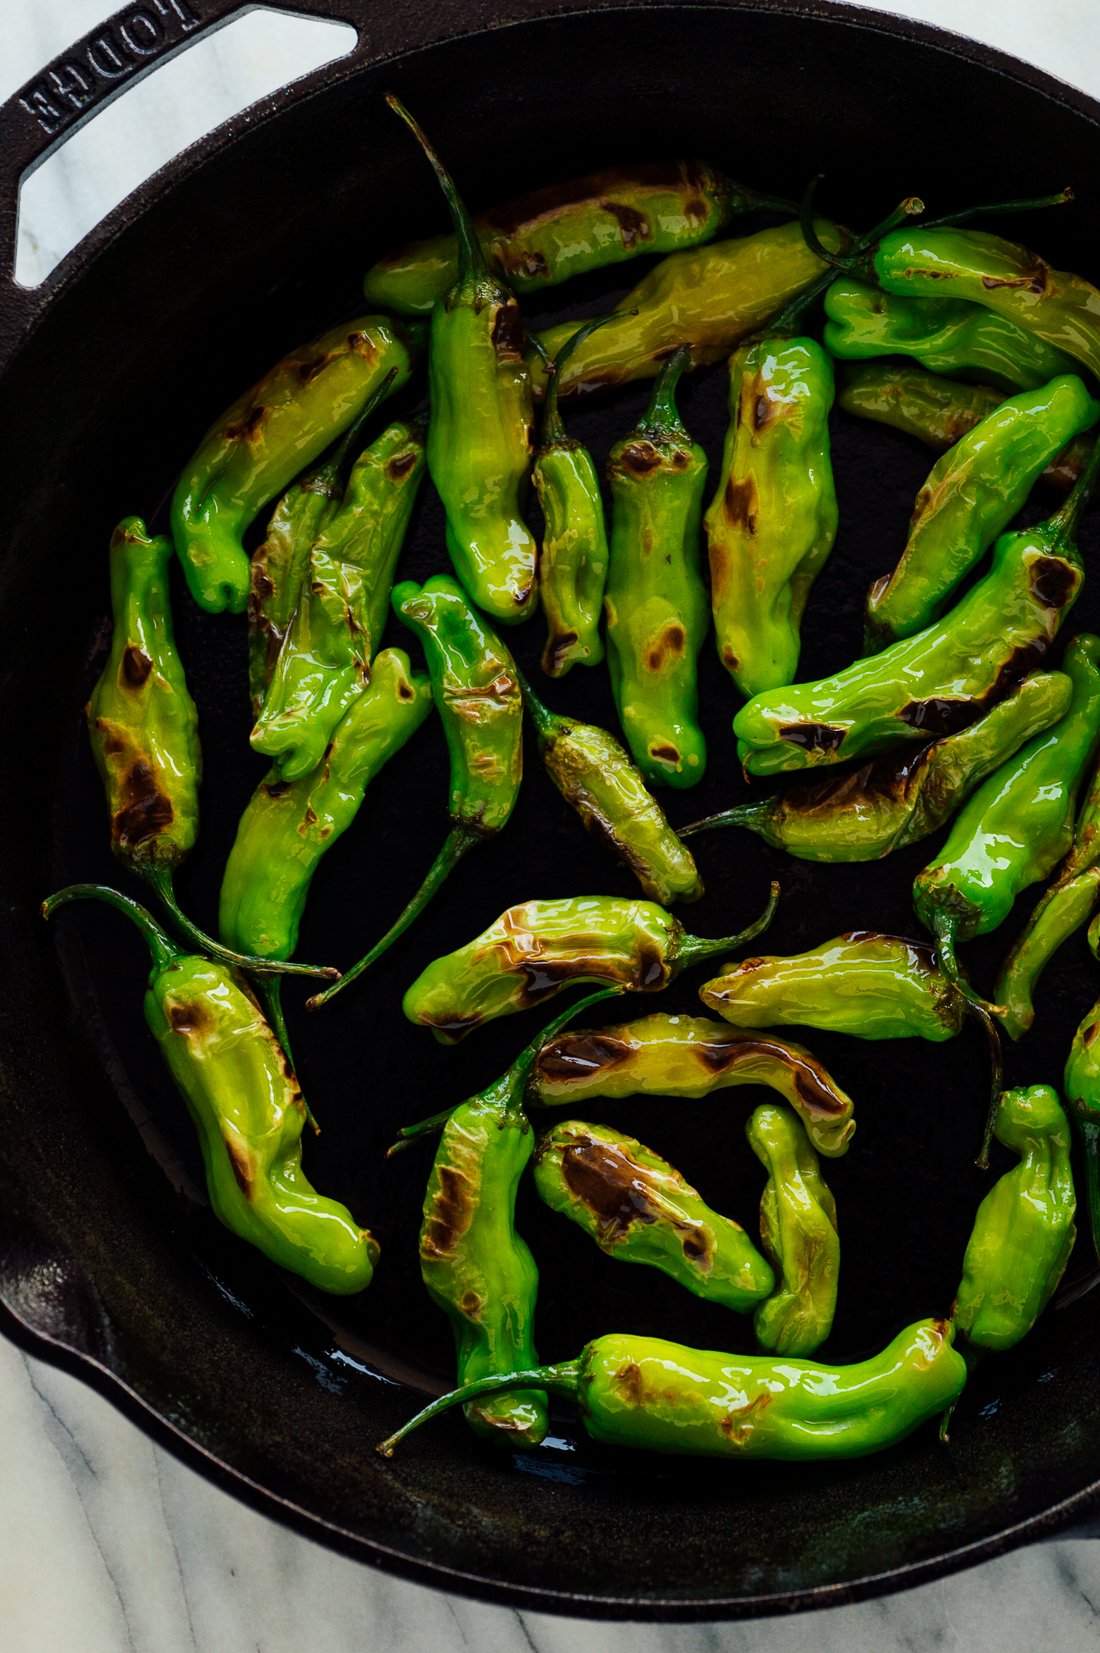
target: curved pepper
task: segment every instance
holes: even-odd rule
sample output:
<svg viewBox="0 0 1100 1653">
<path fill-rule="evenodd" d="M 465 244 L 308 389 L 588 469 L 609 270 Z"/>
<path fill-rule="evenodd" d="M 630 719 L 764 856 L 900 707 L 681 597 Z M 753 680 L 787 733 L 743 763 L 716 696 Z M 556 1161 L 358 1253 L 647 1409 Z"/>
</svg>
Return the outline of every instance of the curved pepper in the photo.
<svg viewBox="0 0 1100 1653">
<path fill-rule="evenodd" d="M 549 1391 L 570 1398 L 579 1407 L 586 1430 L 595 1439 L 609 1444 L 687 1455 L 808 1461 L 859 1457 L 895 1444 L 958 1399 L 967 1378 L 966 1362 L 953 1348 L 953 1326 L 946 1320 L 924 1320 L 909 1326 L 874 1358 L 846 1366 L 827 1366 L 805 1361 L 701 1351 L 659 1339 L 612 1333 L 588 1344 L 576 1360 L 483 1381 L 432 1403 L 377 1448 L 387 1458 L 410 1431 L 452 1406 L 478 1396 L 537 1381 Z"/>
<path fill-rule="evenodd" d="M 699 535 L 707 462 L 703 449 L 691 440 L 676 411 L 675 388 L 689 356 L 677 350 L 661 371 L 648 409 L 632 432 L 612 449 L 607 467 L 612 497 L 612 530 L 605 604 L 611 685 L 622 726 L 635 761 L 649 783 L 685 788 L 701 780 L 706 762 L 706 742 L 698 723 L 697 658 L 708 625 L 708 604 L 700 566 Z"/>
<path fill-rule="evenodd" d="M 791 204 L 741 187 L 703 160 L 679 160 L 608 169 L 541 189 L 480 214 L 472 222 L 485 257 L 518 292 L 538 291 L 579 275 L 648 254 L 667 253 L 708 242 L 738 214 L 761 209 L 788 210 Z M 399 313 L 424 314 L 453 287 L 459 269 L 459 245 L 453 233 L 412 242 L 379 260 L 363 279 L 367 301 Z"/>
<path fill-rule="evenodd" d="M 103 901 L 126 913 L 144 935 L 153 961 L 144 1003 L 145 1017 L 199 1133 L 211 1206 L 221 1223 L 273 1260 L 324 1291 L 340 1294 L 358 1293 L 370 1283 L 380 1249 L 371 1234 L 357 1224 L 343 1205 L 316 1192 L 301 1170 L 301 1138 L 307 1112 L 292 1069 L 254 1000 L 223 964 L 178 950 L 140 905 L 101 885 L 73 885 L 51 896 L 42 906 L 46 918 L 68 902 L 88 898 Z"/>
<path fill-rule="evenodd" d="M 251 566 L 242 538 L 257 514 L 344 431 L 385 384 L 390 395 L 408 380 L 423 331 L 409 328 L 382 316 L 365 316 L 341 324 L 286 356 L 216 421 L 184 469 L 171 503 L 172 536 L 194 599 L 209 612 L 244 612 L 250 592 Z"/>
<path fill-rule="evenodd" d="M 403 1009 L 409 1021 L 431 1027 L 443 1042 L 454 1043 L 481 1023 L 540 1004 L 571 983 L 606 982 L 634 991 L 660 991 L 683 969 L 744 944 L 770 923 L 779 893 L 776 885 L 763 915 L 738 936 L 711 940 L 688 936 L 677 920 L 655 903 L 611 897 L 587 897 L 527 902 L 507 910 L 487 930 L 466 945 L 431 962 L 404 994 Z"/>
<path fill-rule="evenodd" d="M 754 1328 L 761 1347 L 783 1356 L 806 1356 L 816 1351 L 829 1335 L 835 1312 L 840 1260 L 835 1201 L 821 1175 L 817 1158 L 806 1132 L 796 1116 L 780 1106 L 760 1105 L 745 1125 L 749 1144 L 769 1174 L 760 1205 L 760 1228 L 763 1247 L 776 1271 L 778 1285 L 754 1313 Z"/>
<path fill-rule="evenodd" d="M 542 1201 L 583 1228 L 609 1257 L 657 1268 L 698 1297 L 741 1313 L 750 1310 L 774 1288 L 773 1272 L 740 1225 L 712 1210 L 700 1194 L 663 1158 L 633 1138 L 606 1127 L 567 1120 L 540 1138 L 535 1157 L 534 1182 Z"/>
</svg>

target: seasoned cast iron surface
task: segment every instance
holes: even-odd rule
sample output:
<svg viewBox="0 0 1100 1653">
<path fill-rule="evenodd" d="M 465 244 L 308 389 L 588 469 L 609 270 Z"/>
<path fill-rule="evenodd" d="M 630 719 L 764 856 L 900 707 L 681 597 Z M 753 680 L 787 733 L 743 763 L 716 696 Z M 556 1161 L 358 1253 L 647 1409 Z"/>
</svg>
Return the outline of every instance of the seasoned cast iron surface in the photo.
<svg viewBox="0 0 1100 1653">
<path fill-rule="evenodd" d="M 587 837 L 528 749 L 528 773 L 514 818 L 498 842 L 470 856 L 422 920 L 375 971 L 318 1017 L 303 1014 L 304 984 L 283 988 L 302 1081 L 324 1131 L 305 1146 L 308 1175 L 372 1226 L 384 1249 L 374 1285 L 358 1300 L 325 1299 L 298 1286 L 220 1229 L 206 1208 L 195 1138 L 140 1015 L 147 960 L 139 937 L 107 910 L 68 911 L 42 936 L 33 903 L 69 879 L 118 880 L 80 709 L 103 659 L 109 531 L 121 514 L 158 511 L 186 454 L 223 406 L 289 347 L 356 308 L 358 276 L 389 245 L 446 223 L 429 170 L 380 98 L 392 83 L 431 132 L 474 210 L 526 188 L 620 160 L 699 153 L 755 187 L 798 195 L 811 172 L 825 171 L 820 208 L 861 227 L 913 190 L 937 210 L 1074 183 L 1087 203 L 1098 198 L 1096 137 L 1082 116 L 976 65 L 845 24 L 686 9 L 535 23 L 467 40 L 331 87 L 189 177 L 103 256 L 38 334 L 0 391 L 4 438 L 18 497 L 0 573 L 0 656 L 10 745 L 1 869 L 12 940 L 3 967 L 10 1159 L 4 1191 L 23 1245 L 42 1252 L 23 1289 L 37 1322 L 90 1348 L 162 1417 L 240 1473 L 398 1565 L 529 1603 L 696 1613 L 806 1604 L 814 1591 L 931 1567 L 1046 1510 L 1100 1477 L 1094 1297 L 1048 1316 L 1017 1352 L 984 1365 L 960 1403 L 948 1451 L 929 1427 L 887 1456 L 839 1467 L 689 1464 L 597 1448 L 563 1410 L 544 1449 L 509 1460 L 476 1443 L 457 1414 L 412 1439 L 389 1467 L 372 1455 L 374 1441 L 452 1379 L 450 1332 L 419 1284 L 416 1235 L 432 1144 L 384 1160 L 394 1130 L 478 1089 L 501 1071 L 550 1010 L 509 1018 L 446 1050 L 401 1017 L 400 994 L 423 965 L 526 897 L 636 892 L 632 878 Z M 987 1098 L 987 1056 L 976 1028 L 944 1046 L 802 1036 L 856 1101 L 859 1128 L 847 1158 L 823 1165 L 838 1202 L 843 1263 L 837 1321 L 823 1357 L 847 1362 L 877 1349 L 912 1319 L 948 1311 L 984 1178 L 972 1167 Z M 434 719 L 374 782 L 358 822 L 322 863 L 303 925 L 299 957 L 349 964 L 392 920 L 446 834 L 447 762 Z M 869 867 L 815 868 L 770 852 L 745 832 L 697 840 L 708 896 L 679 915 L 695 934 L 735 932 L 757 914 L 776 875 L 784 888 L 778 917 L 757 951 L 800 951 L 851 927 L 915 933 L 908 888 L 938 839 Z M 599 1332 L 628 1329 L 713 1348 L 751 1349 L 751 1322 L 690 1297 L 661 1275 L 606 1260 L 578 1229 L 545 1209 L 526 1186 L 517 1219 L 542 1268 L 537 1340 L 543 1359 L 567 1358 Z M 930 455 L 901 436 L 837 416 L 833 432 L 841 534 L 805 616 L 802 676 L 819 676 L 858 653 L 865 586 L 894 562 Z M 177 578 L 176 630 L 200 713 L 206 772 L 200 847 L 178 883 L 186 907 L 213 928 L 220 874 L 240 813 L 266 766 L 249 752 L 244 619 L 200 615 Z M 585 1109 L 666 1154 L 717 1208 L 753 1226 L 763 1175 L 743 1136 L 760 1091 L 744 1089 L 692 1104 L 639 1098 Z M 1059 1081 L 1073 1028 L 1100 990 L 1100 976 L 1078 937 L 1043 978 L 1036 1031 L 1008 1057 L 1009 1082 Z M 745 797 L 728 726 L 736 701 L 708 641 L 701 676 L 711 763 L 702 786 L 664 801 L 680 823 Z M 576 670 L 557 686 L 537 674 L 542 619 L 507 637 L 553 707 L 617 728 L 605 671 Z M 1087 204 L 1010 224 L 1051 258 L 1099 277 Z M 725 420 L 726 372 L 720 366 L 683 381 L 681 412 L 717 468 Z M 647 385 L 565 412 L 601 462 L 648 400 Z M 527 308 L 531 323 L 585 314 L 624 293 L 645 266 L 594 279 Z M 440 507 L 426 486 L 401 571 L 420 580 L 446 567 Z M 673 1009 L 697 1015 L 702 966 L 659 997 L 637 995 L 597 1021 Z M 1002 932 L 964 954 L 987 987 L 1031 896 Z M 1100 588 L 1093 574 L 1063 636 L 1100 623 Z M 1087 566 L 1100 551 L 1096 513 L 1081 536 Z M 385 641 L 418 652 L 396 621 Z M 1032 519 L 1057 504 L 1037 493 Z"/>
</svg>

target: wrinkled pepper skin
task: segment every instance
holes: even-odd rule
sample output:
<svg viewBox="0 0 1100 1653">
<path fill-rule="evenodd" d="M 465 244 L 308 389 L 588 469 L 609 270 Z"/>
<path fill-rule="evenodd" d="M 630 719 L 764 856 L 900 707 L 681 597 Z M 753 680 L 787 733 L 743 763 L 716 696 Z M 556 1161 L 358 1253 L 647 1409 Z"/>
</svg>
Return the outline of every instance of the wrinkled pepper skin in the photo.
<svg viewBox="0 0 1100 1653">
<path fill-rule="evenodd" d="M 1094 1255 L 1100 1264 L 1100 1000 L 1085 1015 L 1075 1033 L 1064 1071 L 1063 1089 L 1067 1108 L 1083 1146 L 1086 1178 L 1086 1200 L 1090 1232 Z M 1093 931 L 1090 927 L 1090 944 L 1095 948 Z"/>
<path fill-rule="evenodd" d="M 623 747 L 605 729 L 552 713 L 521 679 L 526 707 L 535 726 L 539 749 L 545 768 L 558 791 L 577 812 L 585 826 L 634 872 L 646 897 L 668 907 L 674 900 L 695 901 L 703 895 L 703 884 L 690 851 L 682 844 Z"/>
<path fill-rule="evenodd" d="M 831 285 L 825 297 L 826 323 L 823 336 L 826 349 L 836 358 L 854 360 L 900 355 L 909 356 L 933 373 L 973 377 L 1011 391 L 1036 389 L 1054 377 L 1078 371 L 1074 356 L 1052 346 L 1009 319 L 964 299 L 948 298 L 941 293 L 923 298 L 895 295 L 843 276 Z"/>
<path fill-rule="evenodd" d="M 935 936 L 942 967 L 951 980 L 957 980 L 956 944 L 995 930 L 1006 919 L 1020 892 L 1045 879 L 1070 848 L 1079 788 L 1100 744 L 1100 638 L 1082 633 L 1066 649 L 1063 665 L 1074 686 L 1070 709 L 1056 725 L 1034 738 L 984 782 L 960 812 L 941 852 L 914 880 L 914 909 L 920 922 Z"/>
<path fill-rule="evenodd" d="M 1001 1098 L 994 1127 L 996 1139 L 1020 1156 L 1020 1164 L 999 1179 L 980 1205 L 964 1258 L 962 1277 L 952 1313 L 953 1322 L 974 1348 L 1003 1351 L 1013 1346 L 1030 1331 L 1059 1284 L 1074 1244 L 1076 1200 L 1070 1158 L 1070 1126 L 1055 1091 L 1046 1084 L 1006 1091 Z"/>
<path fill-rule="evenodd" d="M 918 631 L 938 619 L 960 583 L 1024 506 L 1036 480 L 1069 441 L 1096 423 L 1100 408 L 1077 375 L 1066 375 L 1039 389 L 1007 399 L 940 459 L 918 494 L 904 552 L 893 571 L 874 582 L 868 594 L 865 619 L 865 641 L 869 649 L 878 649 Z"/>
<path fill-rule="evenodd" d="M 453 1043 L 484 1022 L 543 1003 L 571 983 L 601 982 L 636 991 L 660 992 L 683 968 L 737 947 L 769 923 L 776 900 L 776 891 L 762 918 L 736 938 L 704 939 L 688 936 L 677 920 L 655 903 L 614 897 L 588 897 L 530 901 L 509 909 L 474 940 L 429 964 L 404 994 L 403 1010 L 409 1021 L 431 1027 L 443 1042 Z"/>
<path fill-rule="evenodd" d="M 760 1228 L 763 1247 L 776 1273 L 778 1283 L 772 1294 L 755 1309 L 754 1326 L 760 1347 L 784 1357 L 801 1357 L 814 1353 L 828 1337 L 835 1313 L 840 1261 L 835 1200 L 820 1173 L 817 1157 L 802 1125 L 794 1114 L 776 1105 L 762 1105 L 753 1112 L 745 1128 L 749 1144 L 769 1175 L 760 1203 Z"/>
<path fill-rule="evenodd" d="M 631 1022 L 597 1029 L 571 1029 L 541 1047 L 528 1087 L 528 1104 L 571 1107 L 593 1098 L 619 1099 L 639 1094 L 678 1099 L 699 1099 L 731 1087 L 765 1085 L 776 1091 L 798 1114 L 817 1150 L 832 1158 L 844 1153 L 855 1130 L 853 1102 L 810 1052 L 800 1045 L 752 1031 L 735 1030 L 705 1018 L 657 1013 Z"/>
<path fill-rule="evenodd" d="M 518 292 L 539 291 L 579 275 L 649 254 L 665 254 L 707 243 L 741 213 L 780 204 L 735 184 L 703 160 L 680 160 L 609 169 L 538 190 L 474 217 L 473 224 L 487 262 Z M 451 233 L 413 242 L 379 260 L 363 279 L 366 301 L 400 314 L 427 314 L 456 282 L 459 264 L 458 239 Z"/>
<path fill-rule="evenodd" d="M 882 754 L 854 772 L 799 784 L 680 829 L 684 836 L 727 826 L 742 826 L 758 834 L 766 843 L 803 860 L 837 864 L 878 859 L 929 836 L 943 826 L 980 783 L 1034 735 L 1050 727 L 1068 711 L 1073 685 L 1063 672 L 1049 672 L 1027 677 L 1010 696 L 967 728 L 929 743 L 911 755 Z"/>
<path fill-rule="evenodd" d="M 600 1442 L 658 1452 L 729 1459 L 832 1460 L 860 1457 L 894 1445 L 956 1401 L 966 1382 L 967 1364 L 953 1346 L 954 1329 L 948 1320 L 924 1320 L 907 1327 L 882 1352 L 867 1360 L 845 1366 L 699 1350 L 654 1338 L 615 1333 L 591 1341 L 577 1360 L 536 1370 L 549 1389 L 572 1399 L 579 1408 L 587 1433 Z M 412 1428 L 467 1398 L 459 1391 L 428 1408 L 377 1449 L 386 1457 Z"/>
<path fill-rule="evenodd" d="M 543 1202 L 581 1227 L 609 1257 L 657 1268 L 698 1297 L 738 1312 L 748 1312 L 774 1289 L 774 1273 L 740 1225 L 712 1210 L 700 1194 L 663 1158 L 633 1138 L 603 1126 L 567 1120 L 541 1138 L 535 1156 L 534 1183 Z"/>
<path fill-rule="evenodd" d="M 697 658 L 708 627 L 708 604 L 700 566 L 700 524 L 708 461 L 701 447 L 690 439 L 675 408 L 675 388 L 688 357 L 678 351 L 662 369 L 648 410 L 633 431 L 612 449 L 607 466 L 613 506 L 610 557 L 604 608 L 612 690 L 623 730 L 637 765 L 648 783 L 686 789 L 703 778 L 707 745 L 698 721 Z"/>
<path fill-rule="evenodd" d="M 751 958 L 701 986 L 701 1001 L 735 1026 L 749 1028 L 783 1025 L 805 1025 L 867 1039 L 921 1038 L 938 1043 L 957 1036 L 968 1014 L 964 997 L 939 970 L 931 946 L 899 937 L 860 931 L 848 933 L 801 955 Z"/>
<path fill-rule="evenodd" d="M 387 395 L 395 392 L 408 380 L 420 343 L 420 333 L 382 316 L 369 315 L 341 324 L 286 356 L 216 421 L 183 471 L 171 503 L 171 532 L 193 596 L 208 612 L 244 612 L 251 591 L 251 566 L 241 539 L 252 521 L 304 468 L 310 466 L 388 382 Z"/>
<path fill-rule="evenodd" d="M 719 657 L 744 697 L 793 682 L 797 672 L 802 617 L 812 584 L 832 550 L 839 518 L 830 455 L 828 420 L 835 393 L 831 359 L 814 339 L 766 337 L 736 351 L 730 362 L 730 418 L 717 489 L 704 518 L 711 575 L 711 601 Z"/>
</svg>

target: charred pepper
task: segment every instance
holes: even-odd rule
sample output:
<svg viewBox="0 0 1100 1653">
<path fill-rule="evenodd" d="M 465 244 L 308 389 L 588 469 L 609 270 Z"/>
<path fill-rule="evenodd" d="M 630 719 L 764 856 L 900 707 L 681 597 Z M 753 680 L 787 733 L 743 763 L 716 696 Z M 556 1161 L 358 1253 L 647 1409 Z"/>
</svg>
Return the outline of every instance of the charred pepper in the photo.
<svg viewBox="0 0 1100 1653">
<path fill-rule="evenodd" d="M 813 1354 L 829 1336 L 835 1311 L 840 1261 L 835 1201 L 821 1174 L 817 1158 L 805 1130 L 795 1115 L 778 1105 L 760 1105 L 752 1114 L 745 1129 L 751 1147 L 769 1175 L 760 1204 L 760 1230 L 764 1249 L 776 1272 L 778 1285 L 754 1313 L 754 1328 L 761 1347 L 787 1358 Z"/>
</svg>

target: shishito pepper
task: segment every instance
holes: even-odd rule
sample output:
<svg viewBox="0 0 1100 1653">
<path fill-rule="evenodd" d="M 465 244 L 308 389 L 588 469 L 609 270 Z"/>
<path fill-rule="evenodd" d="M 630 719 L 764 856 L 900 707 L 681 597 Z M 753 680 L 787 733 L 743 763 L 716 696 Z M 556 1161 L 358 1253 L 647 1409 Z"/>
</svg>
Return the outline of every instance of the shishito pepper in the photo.
<svg viewBox="0 0 1100 1653">
<path fill-rule="evenodd" d="M 957 1400 L 967 1378 L 966 1362 L 953 1347 L 954 1327 L 945 1320 L 924 1320 L 909 1326 L 875 1357 L 847 1366 L 827 1366 L 807 1361 L 696 1350 L 659 1339 L 614 1333 L 589 1342 L 576 1360 L 485 1380 L 433 1402 L 377 1448 L 387 1458 L 410 1431 L 452 1406 L 534 1382 L 578 1405 L 587 1432 L 596 1440 L 615 1445 L 688 1455 L 808 1461 L 860 1457 L 893 1445 Z"/>
<path fill-rule="evenodd" d="M 605 608 L 611 684 L 621 723 L 635 761 L 649 783 L 688 788 L 703 778 L 707 744 L 698 722 L 697 659 L 708 625 L 708 604 L 700 566 L 700 526 L 707 462 L 703 449 L 690 438 L 676 410 L 675 388 L 688 359 L 688 350 L 676 350 L 660 373 L 649 407 L 632 432 L 612 449 L 607 466 L 612 498 L 612 526 Z"/>
<path fill-rule="evenodd" d="M 914 908 L 919 919 L 934 935 L 942 970 L 969 995 L 972 990 L 959 982 L 956 944 L 995 930 L 1007 916 L 1020 892 L 1046 877 L 1071 846 L 1078 791 L 1100 744 L 1100 638 L 1082 633 L 1067 648 L 1063 665 L 1073 684 L 1073 697 L 1066 715 L 1050 729 L 1037 736 L 984 782 L 960 813 L 940 854 L 914 881 Z"/>
<path fill-rule="evenodd" d="M 448 1315 L 454 1332 L 460 1384 L 535 1361 L 533 1326 L 539 1271 L 530 1251 L 515 1227 L 515 1202 L 520 1178 L 534 1150 L 534 1136 L 521 1107 L 527 1075 L 544 1038 L 553 1035 L 582 1005 L 574 1006 L 531 1042 L 501 1078 L 453 1110 L 446 1120 L 425 1195 L 419 1250 L 422 1277 L 431 1299 Z M 538 1445 L 547 1429 L 546 1397 L 537 1390 L 501 1395 L 467 1407 L 467 1418 L 477 1434 L 517 1445 Z M 604 991 L 583 1002 L 589 1005 L 609 995 Z"/>
<path fill-rule="evenodd" d="M 198 795 L 202 764 L 197 713 L 176 648 L 171 614 L 168 571 L 173 548 L 167 538 L 149 536 L 140 517 L 124 518 L 111 537 L 110 560 L 113 627 L 110 653 L 85 709 L 92 751 L 106 791 L 113 851 L 121 862 L 153 888 L 182 933 L 197 949 L 228 962 L 255 970 L 322 976 L 336 973 L 332 970 L 270 961 L 218 945 L 181 912 L 174 891 L 174 872 L 194 847 L 198 826 Z"/>
<path fill-rule="evenodd" d="M 449 291 L 432 309 L 429 355 L 430 415 L 427 449 L 428 470 L 445 508 L 447 548 L 459 577 L 475 602 L 495 619 L 511 625 L 528 617 L 536 604 L 536 542 L 523 520 L 522 507 L 534 442 L 532 388 L 524 360 L 525 330 L 520 310 L 510 289 L 491 273 L 467 213 L 446 170 L 421 129 L 397 98 L 387 93 L 387 102 L 412 129 L 436 174 L 450 210 L 459 247 L 458 276 Z"/>
<path fill-rule="evenodd" d="M 708 242 L 741 213 L 764 209 L 789 210 L 790 203 L 743 188 L 703 160 L 681 160 L 612 168 L 538 190 L 478 215 L 472 222 L 484 254 L 516 291 L 539 291 L 578 275 L 648 254 L 667 253 Z M 376 262 L 363 280 L 367 301 L 398 313 L 425 314 L 452 288 L 459 270 L 459 244 L 454 234 L 436 236 L 405 245 Z"/>
<path fill-rule="evenodd" d="M 392 593 L 392 605 L 399 618 L 421 638 L 427 660 L 433 697 L 443 725 L 450 759 L 450 832 L 421 885 L 383 937 L 333 986 L 343 989 L 370 967 L 412 924 L 453 869 L 471 849 L 502 830 L 512 813 L 522 778 L 523 703 L 515 664 L 507 647 L 472 606 L 462 588 L 448 576 L 439 575 L 418 588 L 413 581 L 400 584 Z M 326 991 L 309 1001 L 309 1008 L 317 1008 L 331 997 Z"/>
<path fill-rule="evenodd" d="M 818 1160 L 806 1132 L 796 1116 L 782 1107 L 765 1104 L 755 1109 L 745 1128 L 749 1143 L 769 1175 L 759 1208 L 762 1245 L 776 1272 L 778 1284 L 769 1296 L 755 1309 L 754 1326 L 760 1346 L 784 1357 L 812 1355 L 829 1336 L 835 1312 L 840 1261 L 835 1200 L 820 1173 Z"/>
<path fill-rule="evenodd" d="M 71 901 L 91 898 L 115 906 L 136 924 L 151 951 L 152 967 L 144 1004 L 145 1018 L 199 1132 L 209 1196 L 214 1213 L 225 1226 L 279 1264 L 323 1290 L 344 1295 L 363 1290 L 370 1282 L 380 1249 L 370 1232 L 357 1224 L 343 1205 L 316 1192 L 301 1169 L 301 1138 L 307 1112 L 290 1064 L 253 998 L 223 964 L 178 949 L 141 906 L 107 887 L 73 884 L 42 903 L 46 918 Z"/>
<path fill-rule="evenodd" d="M 1044 656 L 1079 591 L 1085 573 L 1074 541 L 1078 523 L 1100 468 L 1099 444 L 1070 496 L 1054 516 L 1037 526 L 1001 536 L 994 549 L 992 568 L 941 620 L 824 680 L 769 692 L 744 705 L 734 720 L 740 758 L 749 773 L 768 774 L 835 762 L 961 728 L 1028 671 Z"/>
<path fill-rule="evenodd" d="M 956 588 L 1022 508 L 1038 476 L 1071 439 L 1093 425 L 1100 414 L 1100 405 L 1090 396 L 1080 378 L 1072 374 L 1055 379 L 1037 391 L 1020 394 L 1003 402 L 939 459 L 918 494 L 904 550 L 894 570 L 871 584 L 866 607 L 865 644 L 875 650 L 917 631 L 939 617 Z"/>
<path fill-rule="evenodd" d="M 343 432 L 384 385 L 391 394 L 407 381 L 420 346 L 422 329 L 372 315 L 345 322 L 287 355 L 216 421 L 184 469 L 171 504 L 172 535 L 193 596 L 209 612 L 244 612 L 250 594 L 251 566 L 241 539 L 258 513 Z"/>
<path fill-rule="evenodd" d="M 403 1009 L 409 1021 L 431 1027 L 443 1042 L 455 1042 L 481 1023 L 543 1003 L 571 983 L 606 982 L 634 991 L 659 991 L 684 969 L 742 945 L 766 928 L 775 910 L 779 887 L 775 885 L 763 915 L 735 938 L 705 939 L 689 936 L 678 921 L 656 903 L 612 897 L 587 897 L 527 902 L 507 910 L 487 930 L 466 945 L 430 963 L 404 994 Z"/>
<path fill-rule="evenodd" d="M 766 843 L 803 860 L 831 863 L 858 862 L 886 856 L 939 830 L 976 787 L 1033 736 L 1056 722 L 1068 709 L 1073 687 L 1063 672 L 1037 673 L 1024 680 L 1011 695 L 967 728 L 932 742 L 913 754 L 882 754 L 854 772 L 792 786 L 679 829 L 681 838 L 728 826 L 742 826 L 760 835 Z"/>
<path fill-rule="evenodd" d="M 738 1223 L 714 1211 L 674 1167 L 642 1143 L 608 1127 L 567 1120 L 540 1139 L 535 1157 L 534 1182 L 542 1201 L 583 1228 L 609 1257 L 657 1268 L 698 1297 L 739 1312 L 749 1311 L 774 1289 L 774 1273 Z"/>
<path fill-rule="evenodd" d="M 646 896 L 666 906 L 675 900 L 694 901 L 703 895 L 703 885 L 693 858 L 669 824 L 663 810 L 646 787 L 643 778 L 621 745 L 602 728 L 550 712 L 522 676 L 518 674 L 526 706 L 536 731 L 541 756 L 551 780 L 590 831 L 609 846 L 637 877 Z"/>
</svg>

